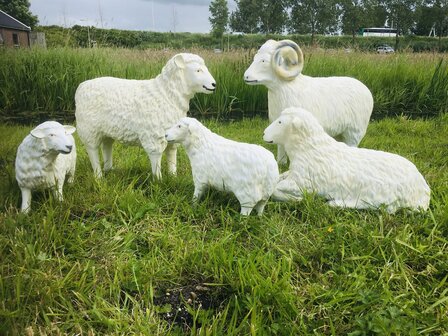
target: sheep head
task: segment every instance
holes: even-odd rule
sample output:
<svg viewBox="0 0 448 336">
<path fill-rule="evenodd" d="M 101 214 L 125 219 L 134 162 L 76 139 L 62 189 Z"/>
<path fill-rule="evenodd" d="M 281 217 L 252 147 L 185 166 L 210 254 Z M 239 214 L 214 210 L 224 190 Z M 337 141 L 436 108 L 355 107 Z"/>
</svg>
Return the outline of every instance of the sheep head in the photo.
<svg viewBox="0 0 448 336">
<path fill-rule="evenodd" d="M 293 107 L 285 109 L 281 114 L 280 117 L 273 121 L 265 130 L 263 136 L 264 141 L 277 144 L 284 145 L 287 143 L 289 138 L 293 135 L 302 139 L 307 137 L 316 132 L 320 132 L 324 133 L 323 129 L 315 117 L 308 111 L 301 108 Z"/>
<path fill-rule="evenodd" d="M 173 68 L 182 73 L 184 78 L 183 78 L 190 93 L 204 93 L 209 94 L 214 92 L 216 87 L 216 82 L 206 66 L 204 60 L 198 55 L 187 53 L 180 53 L 173 56 L 166 66 L 167 70 L 165 71 L 166 75 Z M 169 81 L 173 77 L 167 76 Z M 165 73 L 163 69 L 161 73 Z"/>
<path fill-rule="evenodd" d="M 196 138 L 200 132 L 200 129 L 205 128 L 198 120 L 194 118 L 184 117 L 179 120 L 176 124 L 166 131 L 165 138 L 168 143 L 181 143 L 185 145 L 191 142 L 193 138 Z"/>
<path fill-rule="evenodd" d="M 282 81 L 290 81 L 297 77 L 301 72 L 303 68 L 303 54 L 299 46 L 294 42 L 290 40 L 283 40 L 278 42 L 273 40 L 269 40 L 263 44 L 255 56 L 253 61 L 249 68 L 245 71 L 244 78 L 245 82 L 250 85 L 254 85 L 263 84 L 267 86 L 279 79 Z"/>
<path fill-rule="evenodd" d="M 76 128 L 72 126 L 68 125 L 62 125 L 55 121 L 48 121 L 41 124 L 31 131 L 30 134 L 35 138 L 40 140 L 42 144 L 45 151 L 54 153 L 69 154 L 74 146 L 73 137 L 68 135 L 73 134 L 76 130 Z"/>
</svg>

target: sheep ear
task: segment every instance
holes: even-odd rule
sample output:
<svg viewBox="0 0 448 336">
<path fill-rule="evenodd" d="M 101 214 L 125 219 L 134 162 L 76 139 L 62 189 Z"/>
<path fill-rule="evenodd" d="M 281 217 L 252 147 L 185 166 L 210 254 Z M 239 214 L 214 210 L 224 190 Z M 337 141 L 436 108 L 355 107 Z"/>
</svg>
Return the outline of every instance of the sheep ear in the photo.
<svg viewBox="0 0 448 336">
<path fill-rule="evenodd" d="M 73 126 L 69 125 L 65 125 L 62 127 L 64 127 L 66 134 L 73 134 L 76 130 L 77 129 Z"/>
<path fill-rule="evenodd" d="M 188 125 L 188 129 L 190 134 L 195 133 L 195 132 L 198 128 L 198 125 L 194 122 L 189 122 Z"/>
<path fill-rule="evenodd" d="M 275 73 L 282 79 L 287 81 L 291 81 L 300 74 L 303 68 L 303 54 L 299 46 L 295 42 L 288 40 L 284 40 L 279 42 L 279 44 L 272 57 L 271 64 Z"/>
<path fill-rule="evenodd" d="M 294 129 L 294 130 L 299 131 L 302 127 L 302 123 L 301 119 L 296 117 L 297 118 L 292 118 L 291 123 Z"/>
<path fill-rule="evenodd" d="M 185 61 L 182 55 L 180 54 L 176 54 L 178 55 L 175 55 L 173 59 L 174 61 L 174 62 L 178 68 L 183 69 L 185 68 Z"/>
<path fill-rule="evenodd" d="M 44 138 L 47 134 L 44 129 L 40 129 L 36 128 L 37 129 L 33 129 L 30 133 L 33 137 L 40 139 Z"/>
</svg>

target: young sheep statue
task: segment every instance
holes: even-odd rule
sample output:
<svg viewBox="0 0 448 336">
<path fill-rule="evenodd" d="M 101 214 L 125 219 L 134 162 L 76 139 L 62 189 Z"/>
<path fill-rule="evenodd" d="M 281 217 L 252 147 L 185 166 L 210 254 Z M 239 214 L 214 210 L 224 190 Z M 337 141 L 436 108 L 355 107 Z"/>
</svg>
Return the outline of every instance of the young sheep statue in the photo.
<svg viewBox="0 0 448 336">
<path fill-rule="evenodd" d="M 72 183 L 74 178 L 76 162 L 76 149 L 74 139 L 71 134 L 76 130 L 74 126 L 62 125 L 55 121 L 48 121 L 39 125 L 30 132 L 18 147 L 15 165 L 16 179 L 21 190 L 22 200 L 21 211 L 27 213 L 31 208 L 31 191 L 39 189 L 52 188 L 55 196 L 61 201 L 63 200 L 63 186 L 67 175 L 69 177 L 67 182 Z"/>
<path fill-rule="evenodd" d="M 271 198 L 281 201 L 301 200 L 304 192 L 315 192 L 329 200 L 331 206 L 355 208 L 377 208 L 381 205 L 385 205 L 387 211 L 392 213 L 401 208 L 405 208 L 426 210 L 429 206 L 430 196 L 430 189 L 425 180 L 413 163 L 398 155 L 380 151 L 351 147 L 342 142 L 338 142 L 328 135 L 314 116 L 309 112 L 301 108 L 288 108 L 265 130 L 263 138 L 266 142 L 284 145 L 290 161 L 289 171 L 280 176 L 280 180 Z"/>
<path fill-rule="evenodd" d="M 212 132 L 195 119 L 185 117 L 166 132 L 166 138 L 169 143 L 181 143 L 184 147 L 190 160 L 194 184 L 194 191 L 193 200 L 198 202 L 208 186 L 213 187 L 221 191 L 230 191 L 236 196 L 241 206 L 241 215 L 249 215 L 254 207 L 258 215 L 262 215 L 264 208 L 278 181 L 279 173 L 276 161 L 272 153 L 261 146 L 237 142 L 224 138 Z"/>
<path fill-rule="evenodd" d="M 268 106 L 270 123 L 280 116 L 281 111 L 289 107 L 301 107 L 311 112 L 317 119 L 329 135 L 342 141 L 351 146 L 357 146 L 365 134 L 373 107 L 373 98 L 371 93 L 365 85 L 356 79 L 348 77 L 326 77 L 314 78 L 302 74 L 304 63 L 303 53 L 295 42 L 288 40 L 276 41 L 268 40 L 261 47 L 255 56 L 253 62 L 245 72 L 244 77 L 245 82 L 250 85 L 265 85 L 268 89 Z M 278 145 L 277 159 L 279 163 L 285 164 L 287 160 L 283 146 Z"/>
<path fill-rule="evenodd" d="M 97 78 L 80 83 L 75 95 L 76 109 L 76 118 L 78 133 L 86 148 L 95 174 L 98 179 L 102 176 L 99 155 L 99 147 L 102 146 L 102 151 L 105 171 L 112 169 L 112 147 L 114 140 L 129 144 L 141 145 L 149 156 L 153 175 L 157 179 L 161 179 L 161 157 L 166 148 L 169 173 L 176 174 L 176 161 L 177 145 L 168 145 L 164 137 L 165 130 L 187 114 L 190 100 L 196 93 L 211 93 L 215 91 L 216 82 L 209 72 L 202 58 L 194 54 L 182 53 L 176 55 L 169 60 L 157 77 L 147 80 L 131 80 L 108 77 Z"/>
</svg>

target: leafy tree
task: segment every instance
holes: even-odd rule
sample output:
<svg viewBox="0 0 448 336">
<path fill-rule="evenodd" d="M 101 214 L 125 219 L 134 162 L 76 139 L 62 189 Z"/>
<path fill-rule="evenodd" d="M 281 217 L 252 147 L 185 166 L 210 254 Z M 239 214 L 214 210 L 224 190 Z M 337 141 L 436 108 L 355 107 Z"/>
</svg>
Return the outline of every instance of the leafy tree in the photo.
<svg viewBox="0 0 448 336">
<path fill-rule="evenodd" d="M 38 22 L 38 17 L 32 14 L 29 8 L 30 4 L 29 0 L 0 0 L 0 9 L 26 25 L 32 28 L 36 26 Z"/>
<path fill-rule="evenodd" d="M 230 19 L 230 26 L 233 31 L 238 31 L 246 33 L 256 33 L 260 31 L 259 26 L 260 11 L 259 0 L 236 0 L 237 9 L 231 14 Z"/>
<path fill-rule="evenodd" d="M 229 16 L 229 12 L 228 7 L 227 0 L 214 0 L 210 3 L 209 10 L 212 15 L 208 18 L 212 26 L 212 34 L 216 37 L 222 38 L 223 35 L 226 30 L 228 24 Z"/>
<path fill-rule="evenodd" d="M 399 35 L 403 35 L 408 33 L 414 26 L 415 22 L 415 12 L 417 5 L 417 0 L 384 0 L 383 3 L 387 13 L 387 18 L 390 26 L 397 29 L 397 33 L 395 43 L 395 49 L 398 49 L 399 41 Z"/>
<path fill-rule="evenodd" d="M 441 47 L 441 37 L 447 34 L 448 30 L 448 0 L 426 0 L 418 9 L 416 31 L 415 31 L 417 35 L 428 35 L 433 27 L 435 32 L 439 39 L 438 44 L 439 50 Z"/>
<path fill-rule="evenodd" d="M 416 25 L 415 34 L 422 36 L 428 36 L 432 29 L 435 24 L 434 20 L 435 14 L 435 9 L 432 3 L 434 1 L 427 1 L 417 8 L 416 15 Z"/>
<path fill-rule="evenodd" d="M 286 0 L 266 0 L 260 2 L 259 21 L 260 31 L 266 34 L 275 33 L 282 33 L 287 21 L 286 4 Z"/>
<path fill-rule="evenodd" d="M 337 29 L 339 13 L 340 13 L 339 7 L 336 0 L 291 0 L 291 15 L 289 29 L 296 33 L 306 34 L 311 33 L 311 43 L 314 43 L 315 34 L 319 33 L 322 34 L 331 32 Z"/>
<path fill-rule="evenodd" d="M 442 36 L 446 36 L 448 33 L 448 0 L 436 0 L 434 5 L 435 13 L 434 18 L 436 31 L 439 37 L 439 48 L 441 44 L 441 38 Z"/>
<path fill-rule="evenodd" d="M 367 26 L 376 27 L 381 27 L 385 26 L 387 19 L 387 11 L 383 1 L 375 0 L 369 0 L 366 4 L 366 15 L 368 19 Z"/>
<path fill-rule="evenodd" d="M 230 20 L 230 27 L 235 31 L 239 31 L 247 33 L 257 33 L 259 32 L 267 34 L 274 33 L 282 33 L 287 21 L 287 14 L 286 10 L 287 4 L 287 0 L 236 0 L 237 8 L 231 15 Z"/>
<path fill-rule="evenodd" d="M 356 35 L 360 28 L 366 27 L 367 17 L 367 12 L 364 1 L 360 0 L 344 0 L 340 3 L 342 11 L 342 29 L 345 34 L 351 34 L 352 36 L 353 44 Z"/>
<path fill-rule="evenodd" d="M 357 33 L 361 28 L 372 27 L 381 27 L 385 25 L 387 14 L 385 8 L 380 2 L 373 0 L 341 0 L 340 4 L 342 12 L 342 29 L 345 34 L 351 34 L 353 42 Z"/>
</svg>

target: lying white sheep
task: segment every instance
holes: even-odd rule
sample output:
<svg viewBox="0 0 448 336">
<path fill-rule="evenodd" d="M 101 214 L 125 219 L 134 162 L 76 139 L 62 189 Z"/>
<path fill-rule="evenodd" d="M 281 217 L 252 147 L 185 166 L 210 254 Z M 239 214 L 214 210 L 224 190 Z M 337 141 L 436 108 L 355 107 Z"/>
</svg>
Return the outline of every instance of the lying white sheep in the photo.
<svg viewBox="0 0 448 336">
<path fill-rule="evenodd" d="M 80 84 L 75 94 L 76 110 L 76 118 L 78 133 L 86 148 L 96 177 L 102 177 L 99 155 L 99 147 L 102 146 L 103 159 L 105 172 L 112 168 L 112 147 L 114 140 L 129 144 L 141 145 L 149 156 L 154 177 L 161 179 L 161 157 L 165 149 L 170 173 L 176 174 L 176 156 L 177 148 L 174 144 L 168 146 L 164 137 L 165 131 L 188 112 L 190 99 L 197 93 L 211 93 L 215 91 L 215 80 L 209 72 L 202 58 L 194 54 L 182 53 L 176 55 L 170 59 L 156 78 L 147 80 L 131 80 L 108 77 L 104 77 L 86 81 Z"/>
<path fill-rule="evenodd" d="M 62 125 L 55 121 L 48 121 L 39 125 L 30 132 L 18 147 L 15 165 L 16 179 L 21 190 L 22 198 L 21 211 L 27 213 L 31 208 L 31 191 L 39 189 L 52 188 L 55 196 L 61 201 L 63 200 L 63 187 L 66 176 L 69 176 L 68 182 L 72 183 L 74 178 L 76 162 L 76 149 L 74 139 L 71 134 L 76 130 L 74 126 Z"/>
<path fill-rule="evenodd" d="M 277 118 L 283 110 L 289 107 L 301 107 L 311 112 L 318 120 L 329 135 L 342 141 L 351 146 L 357 146 L 364 136 L 366 131 L 373 107 L 373 98 L 371 93 L 365 85 L 356 79 L 348 77 L 326 77 L 314 78 L 301 74 L 304 63 L 303 54 L 296 42 L 288 40 L 276 41 L 268 39 L 261 47 L 255 56 L 253 62 L 244 74 L 244 79 L 247 84 L 254 85 L 265 85 L 268 89 L 268 100 L 269 118 L 271 122 Z M 278 146 L 277 160 L 281 163 L 286 163 L 286 157 L 283 146 Z"/>
<path fill-rule="evenodd" d="M 195 119 L 185 117 L 166 132 L 166 138 L 169 143 L 180 143 L 184 146 L 191 163 L 193 179 L 195 188 L 193 198 L 194 202 L 199 200 L 206 190 L 210 186 L 222 191 L 230 191 L 236 196 L 241 206 L 241 215 L 249 215 L 255 206 L 258 215 L 262 215 L 265 206 L 277 183 L 279 175 L 277 163 L 272 153 L 261 146 L 237 142 L 224 138 L 212 132 Z"/>
<path fill-rule="evenodd" d="M 265 130 L 263 138 L 268 142 L 284 145 L 290 160 L 289 172 L 283 173 L 272 197 L 277 200 L 284 201 L 301 199 L 304 192 L 315 192 L 329 200 L 329 204 L 333 206 L 356 208 L 376 208 L 384 204 L 387 211 L 392 213 L 401 208 L 421 209 L 425 211 L 429 207 L 430 195 L 430 189 L 425 180 L 413 163 L 398 155 L 380 151 L 351 147 L 330 137 L 311 113 L 301 108 L 289 108 L 282 112 L 281 116 L 276 120 Z"/>
</svg>

